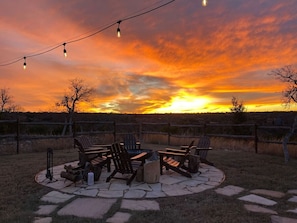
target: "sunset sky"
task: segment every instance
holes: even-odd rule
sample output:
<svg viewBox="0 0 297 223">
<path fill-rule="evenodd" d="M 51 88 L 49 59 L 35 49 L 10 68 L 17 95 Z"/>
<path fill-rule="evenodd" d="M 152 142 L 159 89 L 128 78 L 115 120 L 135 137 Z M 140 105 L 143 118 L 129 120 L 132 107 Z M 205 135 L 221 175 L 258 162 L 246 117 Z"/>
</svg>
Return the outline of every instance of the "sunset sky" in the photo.
<svg viewBox="0 0 297 223">
<path fill-rule="evenodd" d="M 145 1 L 133 0 L 118 1 L 88 0 L 12 0 L 0 0 L 0 88 L 7 88 L 15 103 L 23 108 L 23 111 L 39 112 L 48 111 L 60 111 L 55 105 L 67 91 L 70 81 L 75 78 L 82 79 L 89 86 L 96 90 L 91 102 L 81 104 L 78 109 L 82 112 L 147 113 L 176 113 L 229 112 L 233 95 L 243 102 L 249 112 L 260 111 L 296 111 L 297 107 L 293 105 L 286 109 L 282 103 L 282 92 L 286 86 L 267 74 L 273 70 L 288 65 L 297 66 L 297 0 L 209 0 L 207 6 L 203 7 L 200 0 L 177 0 L 152 12 L 125 21 L 125 19 L 171 1 L 149 0 Z M 118 20 L 123 20 L 120 25 L 121 37 L 117 37 Z M 66 42 L 67 58 L 63 56 L 63 42 Z M 23 69 L 23 59 L 26 55 L 27 69 Z M 59 47 L 44 54 L 55 46 Z M 81 38 L 83 40 L 70 42 Z"/>
</svg>

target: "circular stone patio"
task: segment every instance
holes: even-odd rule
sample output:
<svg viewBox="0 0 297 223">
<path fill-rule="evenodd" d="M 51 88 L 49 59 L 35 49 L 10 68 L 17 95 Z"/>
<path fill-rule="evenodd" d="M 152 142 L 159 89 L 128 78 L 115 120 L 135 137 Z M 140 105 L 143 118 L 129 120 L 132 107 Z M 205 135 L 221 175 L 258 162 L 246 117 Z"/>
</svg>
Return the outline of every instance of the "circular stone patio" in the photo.
<svg viewBox="0 0 297 223">
<path fill-rule="evenodd" d="M 134 179 L 130 186 L 127 185 L 125 180 L 112 179 L 109 183 L 106 183 L 106 179 L 113 170 L 113 165 L 111 165 L 111 172 L 107 172 L 107 170 L 104 166 L 99 180 L 92 186 L 88 186 L 86 182 L 82 182 L 80 181 L 75 184 L 70 181 L 60 177 L 61 171 L 64 171 L 64 165 L 71 165 L 76 168 L 78 161 L 68 163 L 58 166 L 53 167 L 53 180 L 51 181 L 46 178 L 46 170 L 39 172 L 35 177 L 35 181 L 40 184 L 65 193 L 90 197 L 113 198 L 120 198 L 120 197 L 133 199 L 142 198 L 154 198 L 172 196 L 188 195 L 201 192 L 205 190 L 213 188 L 219 185 L 224 181 L 225 177 L 223 172 L 215 167 L 204 164 L 200 164 L 199 170 L 202 174 L 192 174 L 192 178 L 188 178 L 170 170 L 163 170 L 163 175 L 161 175 L 159 183 L 151 184 L 142 182 L 138 182 Z"/>
</svg>

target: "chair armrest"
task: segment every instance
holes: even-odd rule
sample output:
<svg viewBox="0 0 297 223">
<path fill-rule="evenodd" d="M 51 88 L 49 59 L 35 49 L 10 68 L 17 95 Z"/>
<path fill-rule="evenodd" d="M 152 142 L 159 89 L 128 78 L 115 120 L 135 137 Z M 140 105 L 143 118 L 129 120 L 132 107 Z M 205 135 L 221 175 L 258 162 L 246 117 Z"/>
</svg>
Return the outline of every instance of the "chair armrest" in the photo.
<svg viewBox="0 0 297 223">
<path fill-rule="evenodd" d="M 94 144 L 92 145 L 88 148 L 93 148 L 94 146 L 94 148 L 98 147 L 107 148 L 112 146 L 109 144 Z"/>
<path fill-rule="evenodd" d="M 145 156 L 146 158 L 147 152 L 143 152 L 130 158 L 131 161 L 137 160 L 141 160 L 144 159 Z"/>
<path fill-rule="evenodd" d="M 202 148 L 198 148 L 197 146 L 196 150 L 200 151 L 201 150 L 212 150 L 212 147 Z"/>
<path fill-rule="evenodd" d="M 166 148 L 165 151 L 168 152 L 179 153 L 184 154 L 187 152 L 185 150 L 177 149 L 170 148 Z"/>
<path fill-rule="evenodd" d="M 99 147 L 89 147 L 85 149 L 84 150 L 84 151 L 88 152 L 95 151 L 93 152 L 104 150 L 107 148 Z"/>
<path fill-rule="evenodd" d="M 103 145 L 99 144 L 96 144 L 98 145 L 93 145 L 89 147 L 86 149 L 85 150 L 86 152 L 93 151 L 99 151 L 103 150 L 110 149 L 111 145 L 107 145 L 107 144 L 105 145 L 101 144 Z"/>
<path fill-rule="evenodd" d="M 166 152 L 167 151 L 173 152 L 186 153 L 186 150 L 182 149 L 178 149 L 166 148 Z M 190 149 L 190 151 L 194 150 L 198 147 L 195 146 L 192 146 Z"/>
<path fill-rule="evenodd" d="M 172 156 L 178 156 L 183 157 L 187 154 L 186 153 L 174 152 L 162 151 L 158 151 L 159 155 L 165 156 L 163 155 Z"/>
<path fill-rule="evenodd" d="M 98 154 L 99 155 L 105 153 L 110 153 L 110 150 L 106 149 L 100 149 L 102 150 L 90 151 L 85 151 L 84 154 L 87 155 L 94 155 Z"/>
</svg>

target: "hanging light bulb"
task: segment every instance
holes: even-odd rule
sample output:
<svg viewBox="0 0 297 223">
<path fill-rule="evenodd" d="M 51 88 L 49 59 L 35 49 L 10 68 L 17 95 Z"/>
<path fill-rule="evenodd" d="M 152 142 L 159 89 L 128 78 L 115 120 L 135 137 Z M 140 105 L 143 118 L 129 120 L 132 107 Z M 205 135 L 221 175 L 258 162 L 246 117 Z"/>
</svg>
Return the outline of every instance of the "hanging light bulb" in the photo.
<svg viewBox="0 0 297 223">
<path fill-rule="evenodd" d="M 208 2 L 208 0 L 202 0 L 202 6 L 207 6 Z"/>
<path fill-rule="evenodd" d="M 25 70 L 26 68 L 26 57 L 24 57 L 23 69 Z"/>
<path fill-rule="evenodd" d="M 64 49 L 63 51 L 65 59 L 67 56 L 67 52 L 65 47 L 66 45 L 66 43 L 63 43 Z"/>
<path fill-rule="evenodd" d="M 120 37 L 121 35 L 119 25 L 120 27 L 121 20 L 120 20 L 116 23 L 118 23 L 117 33 L 117 37 Z"/>
</svg>

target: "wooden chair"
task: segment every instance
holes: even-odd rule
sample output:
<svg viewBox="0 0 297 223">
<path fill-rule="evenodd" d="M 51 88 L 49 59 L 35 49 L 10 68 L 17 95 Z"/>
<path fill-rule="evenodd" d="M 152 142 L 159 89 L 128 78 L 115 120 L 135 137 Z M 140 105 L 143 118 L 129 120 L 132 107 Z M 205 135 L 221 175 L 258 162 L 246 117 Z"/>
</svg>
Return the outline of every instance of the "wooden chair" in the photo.
<svg viewBox="0 0 297 223">
<path fill-rule="evenodd" d="M 141 151 L 141 146 L 140 142 L 136 140 L 135 136 L 132 134 L 127 134 L 124 136 L 123 143 L 121 143 L 122 147 L 123 145 L 124 147 L 128 152 L 131 156 L 133 156 L 139 154 L 144 151 Z"/>
<path fill-rule="evenodd" d="M 185 150 L 181 149 L 174 149 L 168 148 L 164 151 L 158 151 L 160 158 L 160 173 L 162 176 L 163 172 L 163 168 L 164 166 L 167 170 L 170 169 L 186 177 L 190 178 L 192 177 L 189 171 L 189 157 L 196 158 L 196 161 L 200 157 L 196 155 L 191 155 L 191 150 L 193 149 L 192 142 Z M 198 169 L 199 163 L 197 163 L 197 171 L 198 173 Z"/>
<path fill-rule="evenodd" d="M 104 145 L 94 144 L 92 143 L 90 138 L 88 136 L 82 135 L 74 138 L 81 144 L 81 145 L 85 151 L 95 151 L 103 149 L 104 149 L 109 145 Z"/>
<path fill-rule="evenodd" d="M 108 172 L 110 172 L 110 165 L 111 161 L 110 160 L 111 158 L 109 154 L 110 154 L 110 146 L 106 145 L 103 145 L 101 147 L 97 147 L 96 149 L 89 150 L 85 150 L 85 148 L 80 139 L 76 138 L 74 138 L 74 142 L 77 147 L 78 147 L 79 153 L 79 166 L 84 168 L 86 163 L 88 162 L 92 164 L 91 165 L 95 166 L 99 166 L 102 168 L 105 164 L 107 167 Z"/>
<path fill-rule="evenodd" d="M 114 143 L 111 147 L 111 156 L 115 166 L 115 169 L 107 179 L 106 182 L 109 182 L 112 178 L 119 179 L 123 179 L 127 181 L 127 185 L 128 185 L 132 182 L 136 175 L 137 171 L 138 168 L 143 165 L 146 158 L 147 158 L 147 154 L 148 153 L 144 152 L 135 156 L 131 157 L 125 148 L 118 143 Z M 124 177 L 115 176 L 117 173 L 130 175 L 128 178 Z"/>
<path fill-rule="evenodd" d="M 153 151 L 149 149 L 141 149 L 141 144 L 140 142 L 136 140 L 135 136 L 132 134 L 128 134 L 126 135 L 125 135 L 123 143 L 120 143 L 120 145 L 124 147 L 127 151 L 130 156 L 134 156 L 140 154 L 144 152 L 149 153 Z"/>
<path fill-rule="evenodd" d="M 208 151 L 212 150 L 212 148 L 210 146 L 210 138 L 207 136 L 203 136 L 199 139 L 198 144 L 196 150 L 196 154 L 200 156 L 200 161 L 209 165 L 214 165 L 213 163 L 208 161 L 207 158 Z"/>
</svg>

